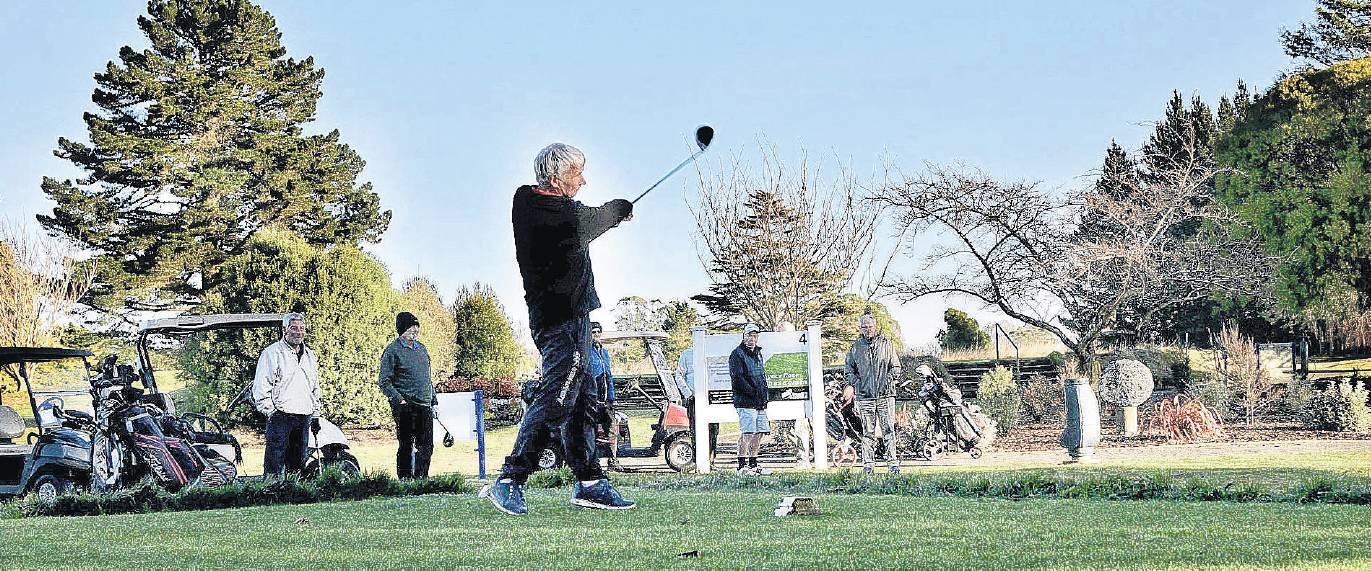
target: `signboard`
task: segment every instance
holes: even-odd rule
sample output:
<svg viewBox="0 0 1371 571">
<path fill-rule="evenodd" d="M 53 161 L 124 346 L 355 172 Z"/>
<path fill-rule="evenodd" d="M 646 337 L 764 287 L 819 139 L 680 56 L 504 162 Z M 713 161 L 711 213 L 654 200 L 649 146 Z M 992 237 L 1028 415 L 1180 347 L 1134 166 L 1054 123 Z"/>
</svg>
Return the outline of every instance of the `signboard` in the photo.
<svg viewBox="0 0 1371 571">
<path fill-rule="evenodd" d="M 473 392 L 443 393 L 436 394 L 437 403 L 433 429 L 434 447 L 442 445 L 446 435 L 450 434 L 454 441 L 475 441 L 477 445 L 478 459 L 478 477 L 485 479 L 484 410 L 484 394 L 480 391 Z"/>
<path fill-rule="evenodd" d="M 770 399 L 767 413 L 770 420 L 809 420 L 811 427 L 815 464 L 820 470 L 827 467 L 827 438 L 824 396 L 822 384 L 821 333 L 818 322 L 810 322 L 804 331 L 778 332 L 761 332 L 759 339 Z M 742 341 L 741 333 L 709 335 L 704 328 L 693 328 L 694 369 L 707 374 L 694 376 L 695 394 L 708 394 L 707 402 L 697 404 L 695 422 L 696 450 L 706 450 L 707 423 L 737 422 L 737 414 L 732 403 L 732 383 L 729 372 L 729 357 Z M 709 472 L 708 455 L 696 454 L 699 472 Z"/>
</svg>

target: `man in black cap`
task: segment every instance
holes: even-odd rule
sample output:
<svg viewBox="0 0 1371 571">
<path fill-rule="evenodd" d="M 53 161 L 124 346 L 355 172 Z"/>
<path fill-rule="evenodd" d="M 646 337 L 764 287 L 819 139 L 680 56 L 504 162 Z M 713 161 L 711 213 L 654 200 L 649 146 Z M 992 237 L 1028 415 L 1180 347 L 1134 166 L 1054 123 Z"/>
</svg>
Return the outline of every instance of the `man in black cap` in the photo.
<svg viewBox="0 0 1371 571">
<path fill-rule="evenodd" d="M 584 153 L 568 144 L 556 143 L 544 148 L 535 159 L 535 174 L 539 184 L 519 187 L 513 195 L 512 220 L 516 252 L 529 313 L 529 327 L 541 355 L 542 376 L 521 424 L 514 446 L 496 482 L 483 488 L 480 494 L 504 514 L 523 515 L 527 513 L 522 487 L 547 446 L 561 446 L 577 480 L 570 503 L 576 506 L 601 509 L 630 509 L 636 504 L 623 498 L 607 480 L 597 458 L 595 438 L 596 413 L 601 401 L 590 375 L 591 327 L 589 312 L 600 307 L 589 255 L 589 242 L 631 216 L 632 203 L 618 198 L 598 207 L 589 207 L 573 199 L 584 184 Z M 549 436 L 558 431 L 562 442 L 552 442 Z"/>
<path fill-rule="evenodd" d="M 420 326 L 416 317 L 408 312 L 400 312 L 396 318 L 397 338 L 386 347 L 381 357 L 379 386 L 389 401 L 395 423 L 398 442 L 397 459 L 397 477 L 402 478 L 427 478 L 433 449 L 433 421 L 436 398 L 431 380 L 430 358 L 425 346 L 418 339 Z"/>
</svg>

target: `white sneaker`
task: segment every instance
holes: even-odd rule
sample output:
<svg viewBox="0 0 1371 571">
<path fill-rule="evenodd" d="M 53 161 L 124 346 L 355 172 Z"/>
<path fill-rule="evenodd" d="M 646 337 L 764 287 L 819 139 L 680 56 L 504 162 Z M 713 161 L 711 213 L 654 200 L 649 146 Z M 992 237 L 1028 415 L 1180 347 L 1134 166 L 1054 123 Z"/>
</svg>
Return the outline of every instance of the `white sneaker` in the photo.
<svg viewBox="0 0 1371 571">
<path fill-rule="evenodd" d="M 750 468 L 753 475 L 758 476 L 763 476 L 772 474 L 771 470 L 759 465 L 755 467 Z"/>
<path fill-rule="evenodd" d="M 753 476 L 755 475 L 750 468 L 747 467 L 737 468 L 736 474 L 739 476 Z"/>
</svg>

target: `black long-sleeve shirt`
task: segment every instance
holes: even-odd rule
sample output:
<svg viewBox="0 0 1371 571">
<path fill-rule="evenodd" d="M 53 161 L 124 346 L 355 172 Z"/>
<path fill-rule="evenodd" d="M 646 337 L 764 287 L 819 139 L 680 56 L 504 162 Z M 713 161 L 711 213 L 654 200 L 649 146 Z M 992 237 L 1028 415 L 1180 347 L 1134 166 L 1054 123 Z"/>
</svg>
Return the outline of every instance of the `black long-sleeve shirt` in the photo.
<svg viewBox="0 0 1371 571">
<path fill-rule="evenodd" d="M 513 196 L 512 220 L 516 252 L 528 307 L 530 329 L 535 332 L 546 326 L 585 316 L 601 306 L 595 287 L 589 251 L 589 243 L 620 222 L 631 213 L 632 205 L 627 200 L 617 199 L 598 207 L 590 207 L 566 197 L 540 194 L 527 185 L 518 188 Z"/>
</svg>

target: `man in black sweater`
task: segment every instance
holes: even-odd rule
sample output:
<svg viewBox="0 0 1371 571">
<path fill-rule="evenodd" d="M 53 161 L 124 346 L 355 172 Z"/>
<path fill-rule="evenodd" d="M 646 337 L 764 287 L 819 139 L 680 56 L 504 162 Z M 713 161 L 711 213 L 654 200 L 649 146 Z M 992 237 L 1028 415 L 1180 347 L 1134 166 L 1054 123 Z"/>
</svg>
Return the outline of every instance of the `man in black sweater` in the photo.
<svg viewBox="0 0 1371 571">
<path fill-rule="evenodd" d="M 383 351 L 380 367 L 379 385 L 390 404 L 395 422 L 398 443 L 397 454 L 397 477 L 404 479 L 428 477 L 433 448 L 433 422 L 436 397 L 431 380 L 430 357 L 425 346 L 418 339 L 421 324 L 411 312 L 400 312 L 396 318 L 397 337 Z"/>
<path fill-rule="evenodd" d="M 604 509 L 626 509 L 634 507 L 607 480 L 599 464 L 595 443 L 595 417 L 599 396 L 589 374 L 591 338 L 589 312 L 600 307 L 589 255 L 590 242 L 621 222 L 631 218 L 632 203 L 618 198 L 598 207 L 589 207 L 573 199 L 584 183 L 585 157 L 579 149 L 558 142 L 543 149 L 535 160 L 536 186 L 520 186 L 513 196 L 512 221 L 517 256 L 529 313 L 529 326 L 542 359 L 542 376 L 523 419 L 514 446 L 496 482 L 482 489 L 481 494 L 504 513 L 521 516 L 527 513 L 522 488 L 546 446 L 561 446 L 577 481 L 571 502 L 575 506 Z M 550 434 L 560 433 L 561 442 L 551 442 Z"/>
</svg>

